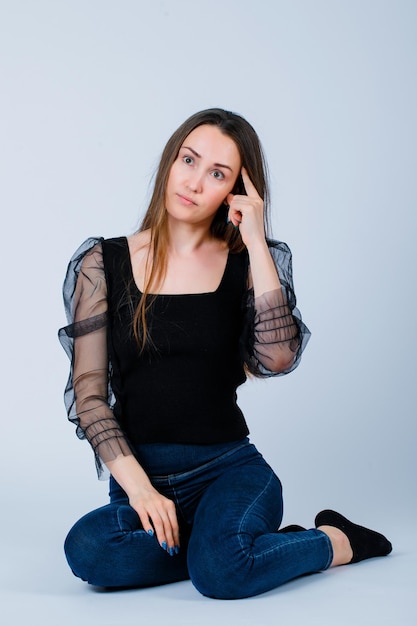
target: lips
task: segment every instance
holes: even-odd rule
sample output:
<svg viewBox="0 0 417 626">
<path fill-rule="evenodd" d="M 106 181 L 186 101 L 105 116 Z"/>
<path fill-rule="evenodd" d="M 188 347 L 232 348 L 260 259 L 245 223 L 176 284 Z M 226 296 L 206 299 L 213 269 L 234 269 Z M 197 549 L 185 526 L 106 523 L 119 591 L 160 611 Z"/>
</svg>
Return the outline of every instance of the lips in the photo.
<svg viewBox="0 0 417 626">
<path fill-rule="evenodd" d="M 197 205 L 196 204 L 190 197 L 189 197 L 185 195 L 178 193 L 176 194 L 180 201 L 187 206 Z"/>
</svg>

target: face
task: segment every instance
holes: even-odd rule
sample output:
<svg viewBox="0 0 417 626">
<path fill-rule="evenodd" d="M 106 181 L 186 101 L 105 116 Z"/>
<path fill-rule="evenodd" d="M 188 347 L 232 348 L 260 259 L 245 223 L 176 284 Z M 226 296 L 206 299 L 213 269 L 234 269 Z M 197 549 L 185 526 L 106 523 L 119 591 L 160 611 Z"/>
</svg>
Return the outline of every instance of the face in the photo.
<svg viewBox="0 0 417 626">
<path fill-rule="evenodd" d="M 169 218 L 196 225 L 200 224 L 209 227 L 216 212 L 233 188 L 241 168 L 241 159 L 236 145 L 232 139 L 220 131 L 216 126 L 208 125 L 201 125 L 189 134 L 180 148 L 179 153 L 170 170 L 165 193 L 165 205 Z"/>
</svg>

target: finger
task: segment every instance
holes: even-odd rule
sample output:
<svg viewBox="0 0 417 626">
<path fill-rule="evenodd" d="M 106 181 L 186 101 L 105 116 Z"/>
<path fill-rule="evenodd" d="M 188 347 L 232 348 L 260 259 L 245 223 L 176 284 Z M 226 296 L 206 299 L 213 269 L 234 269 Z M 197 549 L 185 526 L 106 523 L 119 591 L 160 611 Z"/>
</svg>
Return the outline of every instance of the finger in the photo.
<svg viewBox="0 0 417 626">
<path fill-rule="evenodd" d="M 166 525 L 165 525 L 162 517 L 157 508 L 152 507 L 137 510 L 141 522 L 144 529 L 150 537 L 155 536 L 162 549 L 167 550 L 169 545 L 168 543 L 171 537 L 171 545 L 172 543 L 172 533 L 166 533 L 165 530 Z"/>
<path fill-rule="evenodd" d="M 226 200 L 228 208 L 227 215 L 227 223 L 231 223 L 234 227 L 238 227 L 241 221 L 241 213 L 232 207 L 231 204 L 236 196 L 231 193 L 227 196 Z"/>
<path fill-rule="evenodd" d="M 239 209 L 235 208 L 232 206 L 229 207 L 228 216 L 229 220 L 232 225 L 237 228 L 241 223 L 243 218 L 242 213 Z"/>
<path fill-rule="evenodd" d="M 241 174 L 245 190 L 248 196 L 254 196 L 259 197 L 259 195 L 248 174 L 246 169 L 242 166 L 241 170 Z"/>
<path fill-rule="evenodd" d="M 164 514 L 156 510 L 151 513 L 151 515 L 154 529 L 157 540 L 161 547 L 166 550 L 168 546 L 168 542 L 169 538 L 168 534 L 166 533 L 164 520 L 163 518 Z"/>
<path fill-rule="evenodd" d="M 176 510 L 174 503 L 172 501 L 168 501 L 166 508 L 166 516 L 163 517 L 163 521 L 164 525 L 165 535 L 167 539 L 167 549 L 168 553 L 172 556 L 178 552 L 180 546 L 179 529 Z"/>
<path fill-rule="evenodd" d="M 154 534 L 154 529 L 150 519 L 146 512 L 139 512 L 137 511 L 139 518 L 143 528 L 147 533 L 148 535 L 153 536 Z"/>
<path fill-rule="evenodd" d="M 242 222 L 242 216 L 240 212 L 232 211 L 229 214 L 229 222 L 233 227 L 238 228 Z"/>
<path fill-rule="evenodd" d="M 156 537 L 161 547 L 171 555 L 178 551 L 179 543 L 179 532 L 175 506 L 171 500 L 167 499 L 163 502 L 161 502 L 159 506 L 148 512 L 152 520 L 155 531 Z"/>
<path fill-rule="evenodd" d="M 169 512 L 169 519 L 171 526 L 173 536 L 174 544 L 174 549 L 180 547 L 180 543 L 179 526 L 176 512 L 174 507 L 174 509 L 173 510 Z"/>
<path fill-rule="evenodd" d="M 230 206 L 235 196 L 233 193 L 229 193 L 226 198 L 226 204 Z"/>
</svg>

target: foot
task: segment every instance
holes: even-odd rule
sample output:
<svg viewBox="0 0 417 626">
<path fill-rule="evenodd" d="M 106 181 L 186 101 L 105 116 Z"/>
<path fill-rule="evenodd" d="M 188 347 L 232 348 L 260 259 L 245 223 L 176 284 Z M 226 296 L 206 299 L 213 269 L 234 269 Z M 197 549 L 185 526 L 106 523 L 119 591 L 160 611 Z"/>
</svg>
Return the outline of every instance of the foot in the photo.
<svg viewBox="0 0 417 626">
<path fill-rule="evenodd" d="M 383 535 L 377 532 L 356 524 L 350 521 L 337 512 L 330 510 L 324 510 L 316 516 L 315 524 L 317 528 L 327 533 L 332 541 L 332 535 L 335 540 L 335 564 L 352 563 L 379 556 L 387 556 L 392 550 L 392 546 L 388 539 Z M 352 557 L 348 560 L 345 560 L 348 556 L 343 545 L 347 542 L 340 535 L 344 535 L 350 545 Z M 335 530 L 340 532 L 335 534 Z"/>
<path fill-rule="evenodd" d="M 316 528 L 327 534 L 331 542 L 333 551 L 333 559 L 331 565 L 333 567 L 350 563 L 353 558 L 353 551 L 349 540 L 346 534 L 336 527 L 327 525 L 321 525 Z"/>
</svg>

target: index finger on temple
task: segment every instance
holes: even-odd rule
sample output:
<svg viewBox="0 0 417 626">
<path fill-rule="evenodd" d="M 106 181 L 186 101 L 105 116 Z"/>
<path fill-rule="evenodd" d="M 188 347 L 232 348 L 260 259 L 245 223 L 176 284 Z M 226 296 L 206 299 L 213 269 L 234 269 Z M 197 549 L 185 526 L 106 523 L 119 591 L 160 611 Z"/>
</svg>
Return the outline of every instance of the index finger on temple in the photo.
<svg viewBox="0 0 417 626">
<path fill-rule="evenodd" d="M 246 169 L 242 166 L 241 170 L 241 174 L 244 186 L 246 191 L 248 195 L 254 194 L 258 195 L 257 191 L 250 178 Z"/>
</svg>

